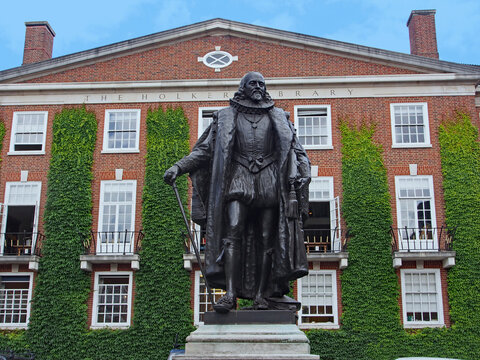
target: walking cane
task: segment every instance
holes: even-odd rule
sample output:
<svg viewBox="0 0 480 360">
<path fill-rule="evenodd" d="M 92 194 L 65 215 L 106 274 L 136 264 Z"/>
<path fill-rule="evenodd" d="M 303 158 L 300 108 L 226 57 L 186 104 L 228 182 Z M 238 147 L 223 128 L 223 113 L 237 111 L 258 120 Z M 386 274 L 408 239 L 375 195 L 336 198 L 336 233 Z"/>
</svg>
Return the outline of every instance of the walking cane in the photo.
<svg viewBox="0 0 480 360">
<path fill-rule="evenodd" d="M 190 230 L 189 224 L 186 216 L 180 196 L 178 190 L 177 186 L 174 181 L 172 187 L 177 198 L 178 204 L 182 214 L 191 243 L 193 246 L 196 258 L 200 268 L 201 273 L 203 277 L 204 281 L 206 287 L 209 300 L 213 307 L 215 304 L 211 289 L 208 283 L 206 276 L 204 267 L 201 261 L 200 254 L 196 243 Z"/>
</svg>

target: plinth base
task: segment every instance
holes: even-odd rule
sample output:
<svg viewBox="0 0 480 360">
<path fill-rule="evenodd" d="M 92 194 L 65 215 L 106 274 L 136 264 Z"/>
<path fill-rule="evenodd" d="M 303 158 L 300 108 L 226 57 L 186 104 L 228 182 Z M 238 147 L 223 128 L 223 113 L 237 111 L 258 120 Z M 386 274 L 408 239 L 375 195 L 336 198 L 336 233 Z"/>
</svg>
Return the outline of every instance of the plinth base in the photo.
<svg viewBox="0 0 480 360">
<path fill-rule="evenodd" d="M 230 325 L 221 324 L 217 325 L 202 325 L 188 336 L 184 354 L 174 356 L 174 360 L 205 360 L 209 359 L 216 360 L 272 360 L 276 359 L 287 360 L 319 360 L 319 355 L 310 355 L 310 347 L 308 337 L 294 324 L 236 324 Z"/>
</svg>

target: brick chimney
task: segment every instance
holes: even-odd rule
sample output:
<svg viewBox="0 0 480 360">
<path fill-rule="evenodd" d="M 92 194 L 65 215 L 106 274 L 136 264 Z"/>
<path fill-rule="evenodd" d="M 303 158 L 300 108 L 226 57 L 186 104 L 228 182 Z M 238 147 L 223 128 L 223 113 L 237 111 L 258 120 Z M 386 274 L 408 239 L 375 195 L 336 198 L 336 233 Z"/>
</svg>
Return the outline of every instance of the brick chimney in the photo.
<svg viewBox="0 0 480 360">
<path fill-rule="evenodd" d="M 36 21 L 32 22 L 25 22 L 26 28 L 24 50 L 23 65 L 33 63 L 52 58 L 53 40 L 55 36 L 55 33 L 47 21 Z"/>
<path fill-rule="evenodd" d="M 436 34 L 435 17 L 436 10 L 413 10 L 407 22 L 407 26 L 409 29 L 410 44 L 411 54 L 416 55 L 438 59 L 439 57 L 437 46 Z"/>
</svg>

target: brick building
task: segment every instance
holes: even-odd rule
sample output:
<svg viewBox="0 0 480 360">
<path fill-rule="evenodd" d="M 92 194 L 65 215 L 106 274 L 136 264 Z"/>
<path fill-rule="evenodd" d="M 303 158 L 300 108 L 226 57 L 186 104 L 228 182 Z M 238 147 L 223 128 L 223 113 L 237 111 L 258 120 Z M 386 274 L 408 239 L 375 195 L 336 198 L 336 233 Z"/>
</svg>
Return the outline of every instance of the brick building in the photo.
<svg viewBox="0 0 480 360">
<path fill-rule="evenodd" d="M 28 326 L 31 296 L 44 232 L 42 221 L 46 198 L 53 118 L 63 107 L 83 104 L 97 115 L 98 130 L 93 169 L 93 245 L 81 258 L 81 269 L 91 273 L 92 285 L 88 322 L 92 328 L 130 326 L 135 272 L 139 267 L 138 243 L 141 239 L 141 202 L 145 171 L 146 135 L 145 117 L 149 108 L 181 106 L 189 120 L 192 145 L 209 123 L 213 111 L 225 106 L 238 87 L 239 79 L 250 70 L 260 71 L 266 78 L 268 90 L 277 105 L 288 111 L 312 162 L 311 216 L 306 223 L 305 238 L 311 270 L 308 276 L 298 281 L 295 292 L 304 305 L 299 317 L 300 327 L 338 328 L 342 307 L 340 274 L 348 265 L 345 224 L 341 214 L 342 183 L 339 120 L 347 117 L 356 123 L 366 119 L 378 124 L 374 140 L 383 146 L 393 209 L 392 264 L 399 277 L 401 318 L 405 328 L 450 326 L 446 277 L 448 269 L 455 265 L 455 253 L 449 250 L 450 236 L 445 226 L 440 155 L 437 133 L 439 124 L 457 110 L 465 111 L 479 126 L 480 98 L 480 66 L 459 64 L 439 60 L 436 41 L 434 10 L 412 11 L 408 23 L 412 54 L 405 54 L 220 19 L 215 19 L 56 58 L 51 58 L 54 32 L 47 22 L 27 22 L 23 65 L 0 72 L 0 118 L 6 126 L 0 173 L 0 200 L 3 204 L 0 246 L 1 305 L 0 328 L 20 328 Z M 183 266 L 191 272 L 194 322 L 200 324 L 206 305 L 205 289 L 193 254 L 185 253 Z M 119 304 L 100 295 L 117 291 L 123 295 Z"/>
</svg>

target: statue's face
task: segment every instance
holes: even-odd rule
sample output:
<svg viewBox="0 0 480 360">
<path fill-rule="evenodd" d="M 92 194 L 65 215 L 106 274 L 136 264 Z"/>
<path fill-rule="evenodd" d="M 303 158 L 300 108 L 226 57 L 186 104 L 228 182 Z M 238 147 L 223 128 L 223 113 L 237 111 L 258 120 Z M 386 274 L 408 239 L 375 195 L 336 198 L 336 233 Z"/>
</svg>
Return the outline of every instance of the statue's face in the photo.
<svg viewBox="0 0 480 360">
<path fill-rule="evenodd" d="M 266 92 L 265 81 L 262 75 L 257 73 L 252 73 L 248 75 L 248 76 L 245 82 L 244 88 L 244 92 L 247 97 L 253 101 L 256 102 L 263 100 Z"/>
</svg>

